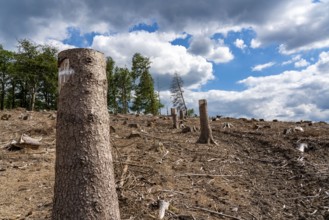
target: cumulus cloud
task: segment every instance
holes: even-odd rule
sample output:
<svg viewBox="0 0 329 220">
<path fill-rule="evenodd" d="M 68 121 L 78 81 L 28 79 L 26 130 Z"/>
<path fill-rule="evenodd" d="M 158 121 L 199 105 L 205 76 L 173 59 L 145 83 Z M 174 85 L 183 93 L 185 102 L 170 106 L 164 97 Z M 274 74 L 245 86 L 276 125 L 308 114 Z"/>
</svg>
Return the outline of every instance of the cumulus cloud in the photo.
<svg viewBox="0 0 329 220">
<path fill-rule="evenodd" d="M 286 65 L 294 63 L 294 67 L 296 68 L 300 68 L 305 67 L 310 65 L 310 63 L 306 60 L 304 58 L 303 59 L 299 53 L 298 55 L 294 55 L 290 60 L 286 61 L 285 60 L 282 64 L 283 66 Z"/>
<path fill-rule="evenodd" d="M 3 2 L 0 9 L 0 41 L 5 44 L 14 44 L 16 39 L 27 38 L 34 39 L 38 37 L 38 41 L 49 39 L 49 37 L 61 40 L 65 38 L 65 30 L 69 27 L 79 27 L 83 33 L 94 32 L 105 34 L 125 31 L 139 23 L 148 23 L 157 22 L 162 31 L 186 32 L 192 35 L 204 34 L 210 37 L 217 33 L 225 34 L 230 30 L 236 31 L 245 28 L 251 28 L 256 31 L 258 41 L 267 44 L 274 42 L 282 45 L 280 52 L 289 54 L 302 50 L 308 50 L 312 48 L 321 48 L 329 46 L 329 30 L 326 26 L 329 22 L 329 4 L 328 0 L 315 3 L 309 0 L 297 0 L 259 1 L 255 0 L 239 1 L 209 0 L 210 1 L 196 0 L 192 4 L 187 0 L 176 1 L 172 0 L 164 1 L 155 1 L 143 0 L 137 1 L 125 0 L 121 1 L 107 0 L 90 1 L 86 0 L 77 1 L 55 0 L 44 1 L 38 0 L 31 2 L 16 0 Z M 260 45 L 254 40 L 251 45 L 254 49 Z"/>
<path fill-rule="evenodd" d="M 233 60 L 234 56 L 231 52 L 229 48 L 230 47 L 225 46 L 223 42 L 219 40 L 212 40 L 207 37 L 208 36 L 199 35 L 195 35 L 197 36 L 193 36 L 190 40 L 190 45 L 188 49 L 189 52 L 196 55 L 200 55 L 206 58 L 207 60 L 212 61 L 217 64 L 222 63 L 226 63 L 232 60 Z"/>
<path fill-rule="evenodd" d="M 67 44 L 65 44 L 60 41 L 52 39 L 50 39 L 45 42 L 46 44 L 54 47 L 58 49 L 58 51 L 62 51 L 63 50 L 75 48 L 74 46 Z"/>
<path fill-rule="evenodd" d="M 250 45 L 250 47 L 256 49 L 254 48 L 259 48 L 261 46 L 261 42 L 256 39 L 252 39 Z"/>
<path fill-rule="evenodd" d="M 262 71 L 262 70 L 270 67 L 276 64 L 274 63 L 276 62 L 268 62 L 268 63 L 256 65 L 257 66 L 252 67 L 252 71 Z"/>
<path fill-rule="evenodd" d="M 145 56 L 149 57 L 152 63 L 151 70 L 154 79 L 160 81 L 162 89 L 168 89 L 174 73 L 178 73 L 184 81 L 187 88 L 198 88 L 209 80 L 213 79 L 212 64 L 203 57 L 201 56 L 189 53 L 185 47 L 177 45 L 173 45 L 169 43 L 177 38 L 183 38 L 185 36 L 172 33 L 159 33 L 157 32 L 151 33 L 143 31 L 137 31 L 135 32 L 105 36 L 100 35 L 94 37 L 92 48 L 104 52 L 107 56 L 111 56 L 115 60 L 117 65 L 130 67 L 132 56 L 137 52 Z"/>
<path fill-rule="evenodd" d="M 235 46 L 240 49 L 243 50 L 247 47 L 242 39 L 236 39 L 234 43 Z"/>
<path fill-rule="evenodd" d="M 286 71 L 280 74 L 272 76 L 254 77 L 249 77 L 238 82 L 247 88 L 242 91 L 232 91 L 212 90 L 205 92 L 201 92 L 185 91 L 188 108 L 193 107 L 197 111 L 198 108 L 197 103 L 199 99 L 208 99 L 208 109 L 210 115 L 221 115 L 235 117 L 262 118 L 269 120 L 275 119 L 284 120 L 313 120 L 315 121 L 328 120 L 329 116 L 329 106 L 328 102 L 329 94 L 329 51 L 321 53 L 317 62 L 300 71 Z M 170 105 L 170 101 L 166 102 Z"/>
<path fill-rule="evenodd" d="M 301 59 L 297 61 L 294 65 L 296 68 L 299 68 L 308 66 L 310 63 L 304 59 Z"/>
</svg>

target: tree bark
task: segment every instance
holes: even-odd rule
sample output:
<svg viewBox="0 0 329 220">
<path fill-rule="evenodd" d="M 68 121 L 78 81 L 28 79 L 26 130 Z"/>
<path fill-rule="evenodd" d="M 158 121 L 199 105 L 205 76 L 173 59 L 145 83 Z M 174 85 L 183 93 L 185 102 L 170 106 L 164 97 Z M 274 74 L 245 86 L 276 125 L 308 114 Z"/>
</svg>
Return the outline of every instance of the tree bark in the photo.
<svg viewBox="0 0 329 220">
<path fill-rule="evenodd" d="M 56 155 L 54 196 L 52 220 L 73 219 L 80 219 L 89 220 L 89 219 L 120 220 L 119 208 L 115 185 L 112 156 L 109 135 L 109 115 L 107 109 L 107 82 L 105 68 L 105 58 L 102 53 L 89 49 L 72 49 L 63 51 L 58 55 L 59 65 L 59 86 L 60 90 L 58 106 Z"/>
<path fill-rule="evenodd" d="M 34 85 L 31 90 L 31 94 L 30 109 L 32 111 L 34 111 L 35 107 L 36 94 L 36 90 L 37 90 L 35 85 Z"/>
<path fill-rule="evenodd" d="M 216 143 L 213 138 L 212 133 L 211 126 L 210 128 L 209 122 L 207 106 L 207 101 L 204 99 L 200 100 L 199 101 L 199 105 L 200 123 L 200 127 L 201 133 L 197 143 L 216 144 Z"/>
<path fill-rule="evenodd" d="M 171 114 L 173 122 L 173 127 L 174 129 L 178 129 L 179 125 L 178 127 L 178 117 L 176 112 L 176 108 L 171 108 Z"/>
</svg>

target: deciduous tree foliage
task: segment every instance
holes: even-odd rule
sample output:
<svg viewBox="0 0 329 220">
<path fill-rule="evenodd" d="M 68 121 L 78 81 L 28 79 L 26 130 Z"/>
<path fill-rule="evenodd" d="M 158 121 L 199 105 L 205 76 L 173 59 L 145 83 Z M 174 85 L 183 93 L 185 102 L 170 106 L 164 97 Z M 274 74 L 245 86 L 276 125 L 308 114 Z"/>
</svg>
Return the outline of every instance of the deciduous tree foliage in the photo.
<svg viewBox="0 0 329 220">
<path fill-rule="evenodd" d="M 108 108 L 111 112 L 116 113 L 118 113 L 118 109 L 117 96 L 118 91 L 116 83 L 114 76 L 115 65 L 115 61 L 110 57 L 107 57 L 106 64 L 106 71 L 108 83 L 108 97 L 107 95 Z"/>
<path fill-rule="evenodd" d="M 117 67 L 115 68 L 114 81 L 114 85 L 116 86 L 117 92 L 116 101 L 118 106 L 118 110 L 120 113 L 127 114 L 129 111 L 129 105 L 131 98 L 132 86 L 132 82 L 130 73 L 128 69 L 126 68 L 121 68 Z"/>
<path fill-rule="evenodd" d="M 7 93 L 7 87 L 10 82 L 11 78 L 11 73 L 13 62 L 14 57 L 14 53 L 3 49 L 2 45 L 0 45 L 0 91 L 0 110 L 3 110 L 5 106 L 5 101 Z"/>
<path fill-rule="evenodd" d="M 40 45 L 36 44 L 31 41 L 25 39 L 18 41 L 18 52 L 15 53 L 10 51 L 5 50 L 1 47 L 0 51 L 1 81 L 0 80 L 1 88 L 0 109 L 7 108 L 23 107 L 32 110 L 36 108 L 46 108 L 51 109 L 56 108 L 57 86 L 57 49 L 47 45 Z"/>
<path fill-rule="evenodd" d="M 58 93 L 58 79 L 57 56 L 58 50 L 52 46 L 36 44 L 29 40 L 24 39 L 18 41 L 18 49 L 17 53 L 6 50 L 0 45 L 0 110 L 21 107 L 31 110 L 38 109 L 56 109 Z M 125 67 L 115 67 L 115 61 L 109 56 L 106 62 L 106 70 L 108 82 L 108 109 L 115 113 L 127 113 L 131 110 L 138 112 L 157 114 L 161 105 L 158 94 L 154 90 L 154 82 L 150 72 L 151 63 L 149 58 L 145 57 L 137 52 L 132 58 L 132 66 L 131 70 Z"/>
</svg>

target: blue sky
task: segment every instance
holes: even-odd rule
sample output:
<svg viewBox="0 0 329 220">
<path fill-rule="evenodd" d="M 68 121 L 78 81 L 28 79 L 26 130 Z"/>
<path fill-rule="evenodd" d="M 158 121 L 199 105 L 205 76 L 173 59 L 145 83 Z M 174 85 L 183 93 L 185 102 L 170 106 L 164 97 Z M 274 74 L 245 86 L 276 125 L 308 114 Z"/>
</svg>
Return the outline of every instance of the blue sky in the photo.
<svg viewBox="0 0 329 220">
<path fill-rule="evenodd" d="M 210 115 L 222 115 L 235 117 L 262 118 L 268 119 L 329 121 L 329 111 L 327 101 L 329 97 L 329 13 L 329 1 L 295 0 L 288 1 L 284 0 L 273 1 L 261 0 L 236 1 L 214 0 L 195 0 L 192 5 L 188 0 L 173 1 L 133 0 L 118 1 L 106 0 L 91 1 L 85 0 L 78 1 L 50 0 L 46 2 L 41 0 L 23 1 L 14 0 L 3 3 L 0 12 L 0 43 L 7 49 L 14 50 L 18 39 L 26 38 L 38 43 L 52 44 L 62 50 L 75 47 L 84 47 L 96 49 L 113 58 L 118 66 L 130 67 L 132 55 L 137 52 L 149 57 L 152 63 L 151 70 L 153 77 L 160 85 L 161 99 L 167 107 L 171 107 L 170 93 L 168 89 L 173 75 L 176 71 L 183 78 L 186 99 L 188 107 L 198 110 L 198 99 L 207 99 Z"/>
</svg>

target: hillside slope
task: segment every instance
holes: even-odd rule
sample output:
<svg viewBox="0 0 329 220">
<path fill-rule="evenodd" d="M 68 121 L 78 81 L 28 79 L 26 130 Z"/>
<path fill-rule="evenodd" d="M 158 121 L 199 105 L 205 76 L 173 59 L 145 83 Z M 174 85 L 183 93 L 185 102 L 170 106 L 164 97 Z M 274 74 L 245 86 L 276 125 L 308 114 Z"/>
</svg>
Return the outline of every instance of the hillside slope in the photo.
<svg viewBox="0 0 329 220">
<path fill-rule="evenodd" d="M 121 215 L 122 219 L 155 219 L 158 214 L 158 200 L 170 201 L 170 207 L 163 219 L 329 219 L 329 125 L 325 123 L 315 123 L 271 122 L 252 120 L 223 118 L 211 122 L 214 138 L 219 146 L 212 145 L 196 144 L 200 132 L 182 133 L 180 129 L 172 129 L 171 118 L 127 115 L 110 116 L 113 129 L 111 135 Z M 0 219 L 50 219 L 53 192 L 55 151 L 55 112 L 26 112 L 20 108 L 9 112 L 1 111 L 0 115 L 11 114 L 9 120 L 0 120 L 0 202 Z M 35 138 L 42 138 L 39 150 L 28 149 L 12 151 L 2 148 L 12 141 L 17 139 L 24 133 Z M 192 118 L 182 122 L 186 126 L 199 126 L 198 118 Z M 302 143 L 308 148 L 303 153 L 296 148 Z M 234 127 L 224 128 L 224 123 L 230 123 Z M 27 120 L 19 119 L 26 114 L 30 114 Z M 302 127 L 303 132 L 298 128 L 294 131 L 295 126 Z M 284 135 L 284 129 L 290 129 L 288 133 Z"/>
</svg>

